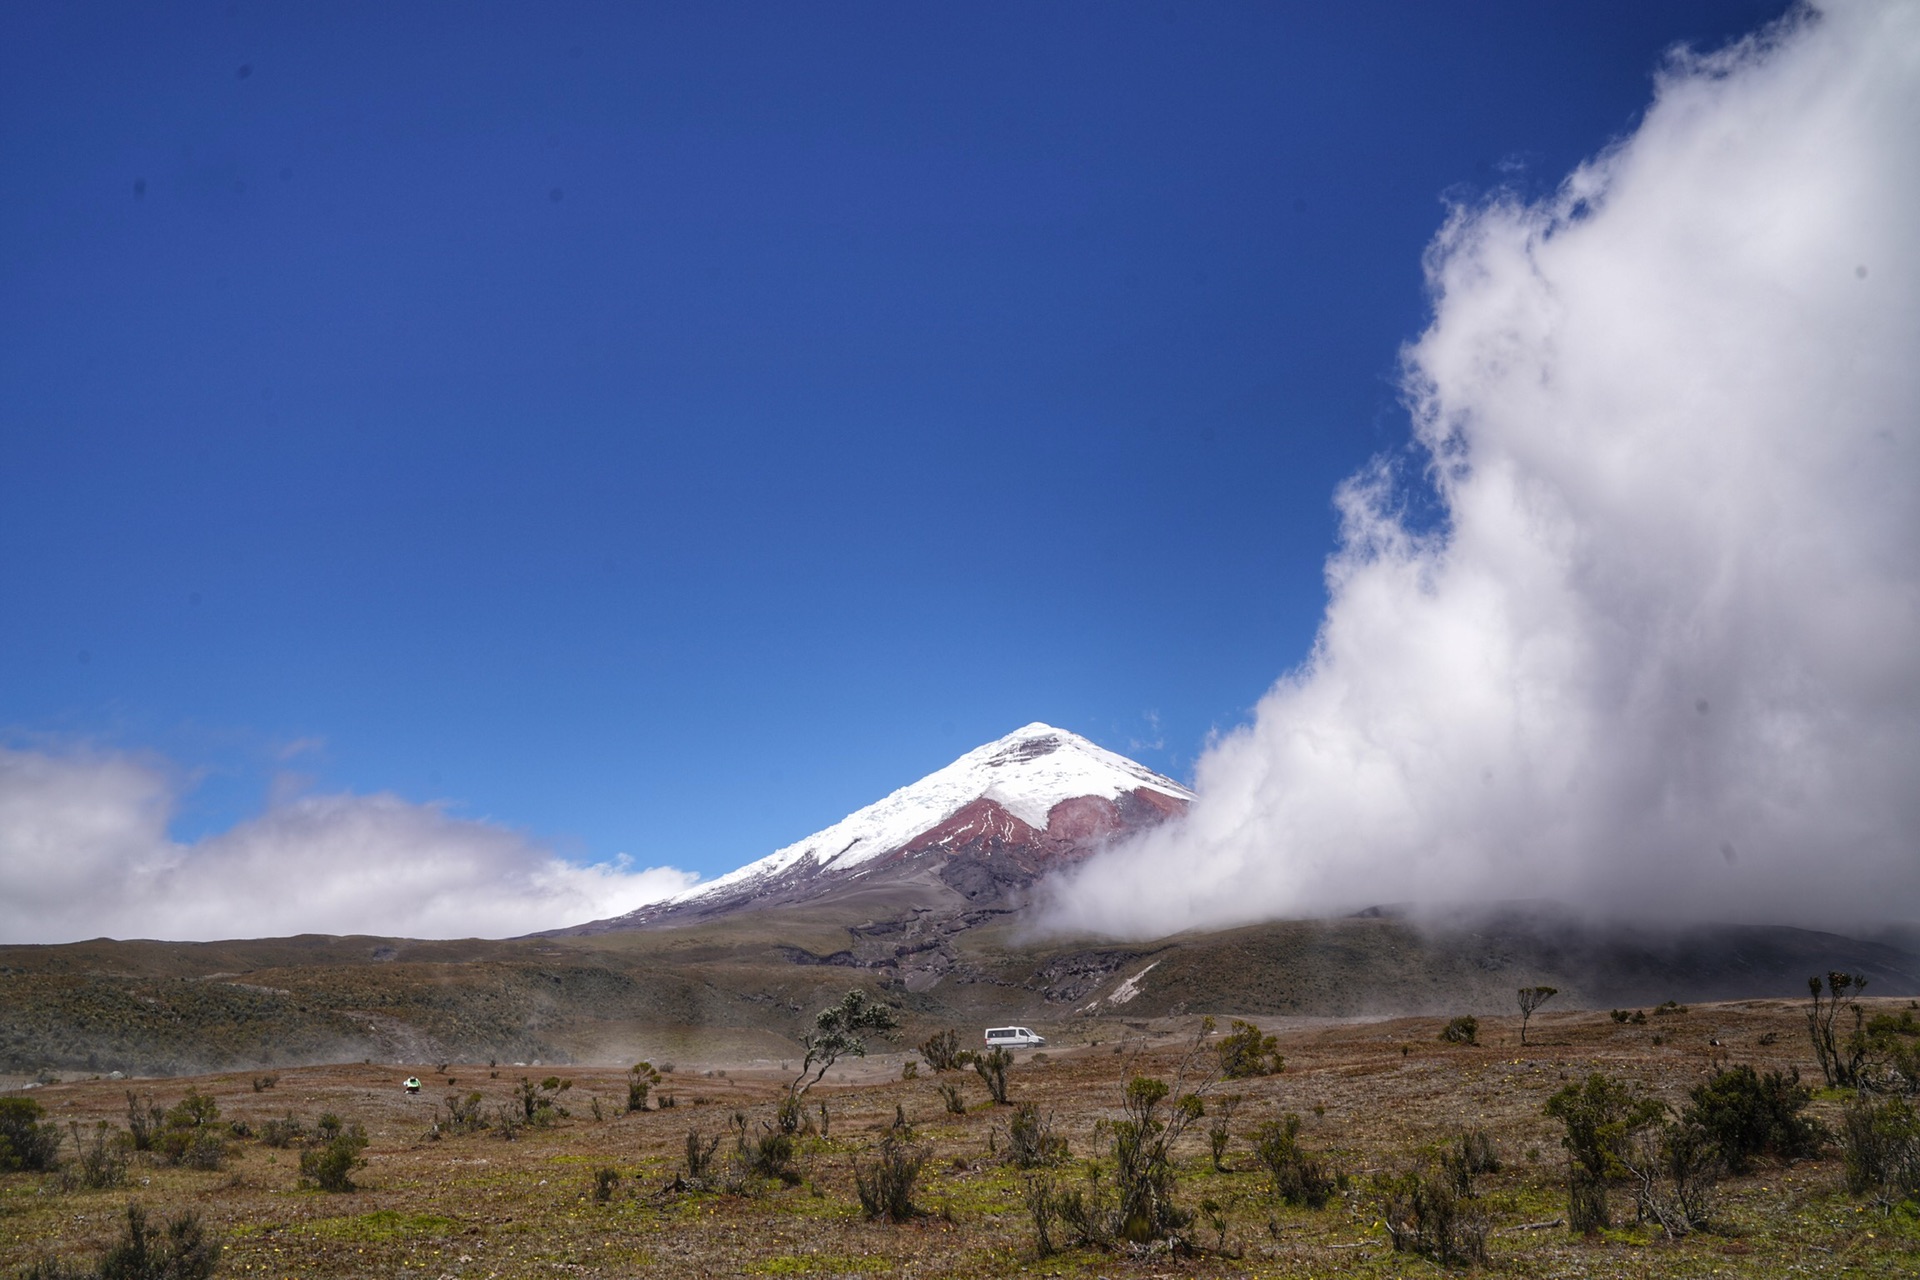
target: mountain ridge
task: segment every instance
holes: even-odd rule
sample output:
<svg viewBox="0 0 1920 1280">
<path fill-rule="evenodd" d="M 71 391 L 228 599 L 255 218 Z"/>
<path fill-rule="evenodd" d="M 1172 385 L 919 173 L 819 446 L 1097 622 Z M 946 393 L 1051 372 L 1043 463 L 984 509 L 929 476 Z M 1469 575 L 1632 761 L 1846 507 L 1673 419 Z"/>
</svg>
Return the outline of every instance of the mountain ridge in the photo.
<svg viewBox="0 0 1920 1280">
<path fill-rule="evenodd" d="M 955 906 L 933 881 L 975 908 L 1018 899 L 1026 886 L 1055 866 L 1083 858 L 1112 840 L 1183 814 L 1194 794 L 1182 785 L 1072 732 L 1035 721 L 978 748 L 822 829 L 739 868 L 617 917 L 546 932 L 550 936 L 610 931 L 820 898 L 877 873 L 893 881 L 921 881 L 930 907 Z"/>
</svg>

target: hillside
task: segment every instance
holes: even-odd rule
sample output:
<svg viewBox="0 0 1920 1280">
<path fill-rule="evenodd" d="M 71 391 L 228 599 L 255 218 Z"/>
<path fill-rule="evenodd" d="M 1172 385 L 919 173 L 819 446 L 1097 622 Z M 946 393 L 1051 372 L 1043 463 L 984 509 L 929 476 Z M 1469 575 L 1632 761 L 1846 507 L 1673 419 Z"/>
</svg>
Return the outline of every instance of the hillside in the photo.
<svg viewBox="0 0 1920 1280">
<path fill-rule="evenodd" d="M 1670 934 L 1583 925 L 1537 906 L 1429 925 L 1387 915 L 1278 923 L 1142 943 L 1026 938 L 1011 914 L 948 931 L 933 913 L 894 902 L 879 888 L 872 895 L 641 930 L 498 942 L 315 937 L 199 944 L 107 941 L 0 949 L 0 1072 L 85 1071 L 161 1074 L 334 1060 L 619 1062 L 652 1055 L 691 1063 L 789 1057 L 808 1016 L 852 985 L 864 986 L 901 1006 L 910 1036 L 939 1026 L 1021 1021 L 1046 1029 L 1106 1019 L 1137 1020 L 1182 1012 L 1330 1017 L 1509 1012 L 1518 985 L 1559 986 L 1558 1009 L 1652 1006 L 1662 1001 L 1803 996 L 1806 976 L 1836 968 L 1869 975 L 1874 995 L 1920 995 L 1920 956 L 1890 944 L 1788 928 L 1717 926 Z"/>
</svg>

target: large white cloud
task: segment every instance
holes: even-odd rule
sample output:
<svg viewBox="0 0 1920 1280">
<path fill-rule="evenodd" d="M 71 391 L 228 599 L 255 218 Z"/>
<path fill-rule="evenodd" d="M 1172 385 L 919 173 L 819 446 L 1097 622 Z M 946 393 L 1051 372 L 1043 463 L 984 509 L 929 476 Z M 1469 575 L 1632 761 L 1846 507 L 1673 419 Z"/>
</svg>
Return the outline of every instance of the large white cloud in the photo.
<svg viewBox="0 0 1920 1280">
<path fill-rule="evenodd" d="M 1402 483 L 1383 464 L 1342 489 L 1343 539 L 1327 570 L 1331 599 L 1311 659 L 1267 693 L 1250 724 L 1213 744 L 1197 768 L 1198 799 L 1187 821 L 1100 857 L 1055 887 L 1057 923 L 1138 935 L 1381 903 L 1546 896 L 1605 910 L 1823 923 L 1920 916 L 1920 5 L 1836 2 L 1720 53 L 1673 58 L 1639 127 L 1537 204 L 1504 198 L 1456 212 L 1435 240 L 1426 265 L 1435 306 L 1430 327 L 1405 353 L 1405 384 L 1445 521 L 1423 533 L 1401 515 Z"/>
<path fill-rule="evenodd" d="M 693 883 L 695 876 L 668 868 L 635 870 L 623 863 L 582 866 L 562 860 L 522 834 L 496 825 L 452 817 L 439 806 L 412 804 L 390 795 L 304 795 L 278 800 L 259 816 L 192 845 L 169 840 L 167 829 L 182 784 L 164 763 L 119 754 L 0 749 L 0 942 L 58 942 L 100 936 L 199 939 L 270 936 L 309 932 L 425 937 L 508 936 L 622 913 Z"/>
</svg>

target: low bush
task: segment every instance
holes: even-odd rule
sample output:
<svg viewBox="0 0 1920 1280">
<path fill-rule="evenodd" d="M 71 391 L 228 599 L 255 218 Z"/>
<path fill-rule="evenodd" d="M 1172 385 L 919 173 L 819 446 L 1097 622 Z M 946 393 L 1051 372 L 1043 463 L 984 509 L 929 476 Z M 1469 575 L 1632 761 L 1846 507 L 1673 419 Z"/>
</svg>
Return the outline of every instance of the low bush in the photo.
<svg viewBox="0 0 1920 1280">
<path fill-rule="evenodd" d="M 1463 1015 L 1452 1018 L 1439 1034 L 1438 1038 L 1447 1043 L 1472 1045 L 1477 1043 L 1478 1020 L 1473 1015 Z"/>
<path fill-rule="evenodd" d="M 126 1208 L 127 1222 L 121 1236 L 93 1269 L 77 1268 L 52 1260 L 43 1260 L 18 1273 L 20 1280 L 208 1280 L 217 1268 L 222 1246 L 205 1231 L 197 1215 L 189 1211 L 167 1223 L 163 1229 L 149 1225 L 145 1209 L 132 1203 Z"/>
<path fill-rule="evenodd" d="M 359 1155 L 369 1143 L 363 1127 L 356 1123 L 350 1126 L 338 1128 L 320 1146 L 303 1152 L 300 1159 L 299 1174 L 301 1182 L 329 1193 L 345 1193 L 355 1191 L 356 1185 L 351 1178 L 352 1171 L 365 1165 Z"/>
<path fill-rule="evenodd" d="M 610 1167 L 604 1167 L 596 1171 L 593 1190 L 593 1198 L 596 1203 L 609 1203 L 622 1177 L 618 1170 Z"/>
<path fill-rule="evenodd" d="M 1330 1174 L 1321 1160 L 1300 1147 L 1298 1137 L 1301 1121 L 1297 1114 L 1287 1113 L 1282 1120 L 1261 1125 L 1253 1137 L 1253 1153 L 1272 1179 L 1274 1193 L 1287 1204 L 1319 1210 L 1325 1206 L 1346 1179 L 1340 1175 Z"/>
<path fill-rule="evenodd" d="M 128 1150 L 129 1144 L 124 1133 L 105 1121 L 96 1122 L 90 1137 L 77 1122 L 69 1122 L 76 1154 L 73 1167 L 62 1174 L 70 1186 L 90 1190 L 113 1189 L 126 1181 L 129 1158 Z"/>
<path fill-rule="evenodd" d="M 642 1061 L 633 1065 L 628 1071 L 626 1109 L 628 1113 L 641 1112 L 648 1109 L 648 1101 L 651 1090 L 661 1082 L 661 1074 L 650 1062 Z"/>
<path fill-rule="evenodd" d="M 1625 1082 L 1594 1072 L 1583 1084 L 1566 1086 L 1553 1095 L 1544 1106 L 1545 1115 L 1562 1120 L 1566 1131 L 1561 1143 L 1568 1153 L 1569 1227 L 1585 1235 L 1611 1225 L 1606 1187 L 1609 1182 L 1628 1177 L 1628 1145 L 1634 1135 L 1661 1120 L 1664 1108 Z"/>
<path fill-rule="evenodd" d="M 1868 1054 L 1867 1084 L 1878 1091 L 1911 1094 L 1920 1093 L 1920 1022 L 1911 1010 L 1902 1010 L 1898 1016 L 1889 1013 L 1877 1014 L 1866 1023 L 1862 1036 Z"/>
<path fill-rule="evenodd" d="M 56 1167 L 61 1139 L 57 1123 L 43 1120 L 44 1111 L 38 1100 L 22 1097 L 0 1098 L 0 1172 L 17 1171 L 51 1171 Z"/>
<path fill-rule="evenodd" d="M 443 1100 L 447 1115 L 442 1124 L 445 1131 L 458 1135 L 474 1133 L 489 1127 L 484 1112 L 484 1097 L 479 1091 L 470 1091 L 463 1096 L 457 1093 L 450 1094 Z"/>
<path fill-rule="evenodd" d="M 1277 1037 L 1263 1034 L 1257 1026 L 1249 1022 L 1236 1019 L 1231 1021 L 1231 1030 L 1220 1041 L 1217 1047 L 1221 1075 L 1228 1079 L 1252 1078 L 1278 1074 L 1284 1069 L 1284 1057 L 1279 1053 Z"/>
<path fill-rule="evenodd" d="M 258 1132 L 259 1142 L 268 1147 L 282 1149 L 289 1147 L 304 1137 L 304 1126 L 290 1111 L 284 1118 L 271 1118 L 263 1122 Z"/>
<path fill-rule="evenodd" d="M 736 1112 L 733 1118 L 736 1132 L 732 1186 L 745 1191 L 753 1178 L 776 1179 L 788 1185 L 796 1185 L 803 1179 L 795 1164 L 796 1144 L 793 1135 L 776 1127 L 762 1126 L 763 1132 L 756 1134 L 750 1131 L 745 1113 Z"/>
<path fill-rule="evenodd" d="M 708 1137 L 690 1128 L 685 1137 L 685 1176 L 675 1180 L 688 1189 L 700 1189 L 708 1185 L 712 1171 L 712 1160 L 721 1140 L 719 1135 Z"/>
<path fill-rule="evenodd" d="M 1841 1137 L 1847 1189 L 1854 1195 L 1870 1197 L 1882 1205 L 1891 1206 L 1907 1199 L 1920 1200 L 1920 1113 L 1904 1098 L 1871 1099 L 1863 1096 L 1849 1106 L 1844 1116 Z"/>
<path fill-rule="evenodd" d="M 1230 1141 L 1230 1126 L 1233 1113 L 1241 1099 L 1239 1095 L 1228 1094 L 1216 1099 L 1211 1109 L 1212 1122 L 1207 1131 L 1209 1150 L 1212 1167 L 1219 1172 L 1227 1172 L 1224 1157 Z"/>
<path fill-rule="evenodd" d="M 997 1046 L 984 1052 L 971 1055 L 971 1064 L 996 1104 L 1008 1105 L 1007 1074 L 1013 1060 L 1013 1055 L 1007 1048 Z"/>
<path fill-rule="evenodd" d="M 1381 1218 L 1396 1252 L 1413 1252 L 1430 1258 L 1444 1266 L 1488 1264 L 1486 1244 L 1487 1223 L 1473 1196 L 1462 1191 L 1452 1170 L 1438 1172 L 1423 1167 L 1380 1182 L 1382 1197 Z"/>
<path fill-rule="evenodd" d="M 1042 1259 L 1049 1257 L 1057 1251 L 1057 1245 L 1053 1238 L 1053 1228 L 1060 1215 L 1060 1197 L 1051 1178 L 1044 1174 L 1026 1177 L 1022 1185 L 1022 1201 L 1033 1223 L 1036 1239 L 1036 1251 Z"/>
<path fill-rule="evenodd" d="M 1625 1163 L 1634 1187 L 1637 1221 L 1656 1223 L 1671 1240 L 1709 1228 L 1714 1193 L 1725 1166 L 1719 1147 L 1707 1130 L 1695 1120 L 1679 1119 L 1635 1131 L 1627 1145 Z"/>
<path fill-rule="evenodd" d="M 176 1166 L 209 1171 L 220 1169 L 224 1163 L 226 1151 L 225 1138 L 216 1123 L 221 1115 L 213 1098 L 191 1089 L 182 1101 L 162 1113 L 159 1129 L 149 1135 L 150 1149 L 165 1162 Z"/>
<path fill-rule="evenodd" d="M 780 1101 L 776 1108 L 775 1117 L 775 1127 L 783 1134 L 801 1134 L 808 1129 L 808 1121 L 804 1104 L 800 1095 L 788 1093 Z"/>
<path fill-rule="evenodd" d="M 1068 1155 L 1067 1140 L 1054 1132 L 1051 1114 L 1043 1114 L 1034 1103 L 1022 1103 L 1017 1106 L 1008 1126 L 1008 1157 L 1019 1168 L 1030 1169 L 1055 1163 Z"/>
<path fill-rule="evenodd" d="M 126 1091 L 129 1135 L 135 1151 L 148 1151 L 152 1149 L 153 1139 L 163 1129 L 166 1114 L 164 1109 L 154 1104 L 151 1095 L 139 1100 L 131 1089 Z"/>
<path fill-rule="evenodd" d="M 570 1113 L 556 1101 L 559 1094 L 571 1088 L 572 1081 L 550 1076 L 536 1085 L 528 1077 L 522 1077 L 515 1093 L 522 1112 L 522 1122 L 530 1126 L 544 1129 Z"/>
<path fill-rule="evenodd" d="M 1437 1154 L 1438 1168 L 1449 1180 L 1456 1193 L 1463 1198 L 1476 1195 L 1474 1179 L 1483 1174 L 1497 1172 L 1501 1166 L 1497 1151 L 1489 1135 L 1484 1130 L 1472 1129 L 1463 1132 Z"/>
<path fill-rule="evenodd" d="M 966 1104 L 958 1086 L 950 1083 L 941 1083 L 936 1087 L 943 1100 L 948 1113 L 958 1115 L 964 1115 L 967 1110 Z"/>
<path fill-rule="evenodd" d="M 1691 1103 L 1685 1110 L 1685 1119 L 1699 1125 L 1716 1146 L 1730 1173 L 1748 1173 L 1756 1156 L 1770 1154 L 1786 1160 L 1817 1155 L 1826 1135 L 1819 1123 L 1801 1114 L 1812 1100 L 1811 1090 L 1802 1085 L 1796 1068 L 1790 1075 L 1774 1070 L 1761 1075 L 1745 1063 L 1723 1071 L 1690 1091 Z"/>
<path fill-rule="evenodd" d="M 964 1060 L 967 1055 L 961 1050 L 957 1031 L 949 1028 L 930 1037 L 920 1045 L 918 1051 L 929 1067 L 937 1072 L 954 1070 L 966 1065 Z"/>
<path fill-rule="evenodd" d="M 853 1171 L 857 1195 L 866 1216 L 873 1220 L 884 1219 L 896 1223 L 908 1221 L 917 1214 L 913 1199 L 915 1188 L 928 1154 L 926 1148 L 915 1140 L 911 1129 L 896 1125 L 883 1133 L 872 1162 L 853 1161 Z"/>
</svg>

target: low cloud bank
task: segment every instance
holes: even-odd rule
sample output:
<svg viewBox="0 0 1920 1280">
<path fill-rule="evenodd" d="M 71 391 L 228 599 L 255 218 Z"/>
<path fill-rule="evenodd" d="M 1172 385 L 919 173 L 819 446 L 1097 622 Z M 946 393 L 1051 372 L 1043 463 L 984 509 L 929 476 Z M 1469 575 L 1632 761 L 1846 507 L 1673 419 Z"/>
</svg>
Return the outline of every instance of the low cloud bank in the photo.
<svg viewBox="0 0 1920 1280">
<path fill-rule="evenodd" d="M 519 832 L 385 795 L 307 795 L 276 801 L 264 813 L 216 836 L 185 845 L 166 836 L 181 782 L 163 763 L 122 755 L 0 749 L 0 942 L 58 942 L 103 936 L 196 940 L 287 935 L 304 932 L 422 937 L 509 936 L 623 913 L 689 885 L 697 877 L 671 868 L 633 869 L 623 861 L 585 867 L 562 860 Z"/>
<path fill-rule="evenodd" d="M 1920 6 L 1844 3 L 1803 14 L 1723 52 L 1673 57 L 1639 128 L 1536 204 L 1506 197 L 1454 212 L 1428 252 L 1433 321 L 1403 359 L 1417 442 L 1445 519 L 1432 531 L 1408 521 L 1404 478 L 1383 461 L 1337 493 L 1344 532 L 1327 570 L 1331 600 L 1310 659 L 1264 696 L 1251 723 L 1213 743 L 1196 768 L 1198 798 L 1187 820 L 1102 855 L 1050 887 L 1052 924 L 1134 937 L 1391 903 L 1551 898 L 1610 914 L 1829 924 L 1920 916 L 1920 144 Z"/>
</svg>

